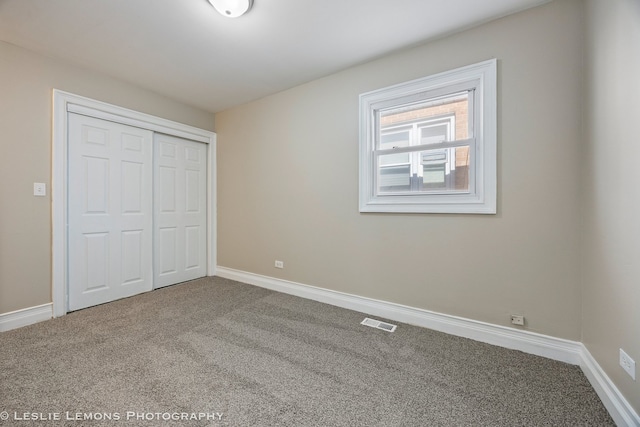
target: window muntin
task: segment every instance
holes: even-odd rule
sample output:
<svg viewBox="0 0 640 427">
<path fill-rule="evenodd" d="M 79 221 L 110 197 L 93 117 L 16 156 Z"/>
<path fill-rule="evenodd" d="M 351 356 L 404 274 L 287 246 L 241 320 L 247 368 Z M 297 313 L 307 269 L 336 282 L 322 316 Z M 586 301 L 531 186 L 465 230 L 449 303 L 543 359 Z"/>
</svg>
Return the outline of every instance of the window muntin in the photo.
<svg viewBox="0 0 640 427">
<path fill-rule="evenodd" d="M 496 164 L 496 59 L 361 95 L 361 139 L 360 146 L 361 166 L 360 211 L 365 212 L 416 212 L 495 213 Z"/>
</svg>

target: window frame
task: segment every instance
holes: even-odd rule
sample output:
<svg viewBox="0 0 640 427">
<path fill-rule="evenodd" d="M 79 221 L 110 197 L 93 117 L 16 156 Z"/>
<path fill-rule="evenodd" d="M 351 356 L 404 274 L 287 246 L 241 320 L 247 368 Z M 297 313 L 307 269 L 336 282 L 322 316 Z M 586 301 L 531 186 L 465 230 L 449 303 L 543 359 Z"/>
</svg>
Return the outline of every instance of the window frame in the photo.
<svg viewBox="0 0 640 427">
<path fill-rule="evenodd" d="M 361 94 L 359 98 L 360 108 L 359 171 L 359 212 L 416 213 L 444 213 L 495 214 L 497 194 L 497 59 L 486 61 Z M 405 106 L 464 91 L 470 91 L 469 112 L 469 138 L 453 141 L 445 141 L 429 148 L 435 149 L 469 145 L 470 156 L 469 175 L 469 191 L 432 191 L 399 193 L 378 193 L 378 178 L 379 174 L 378 159 L 380 155 L 417 151 L 416 146 L 382 150 L 377 148 L 381 128 L 378 122 L 379 112 L 393 108 Z"/>
</svg>

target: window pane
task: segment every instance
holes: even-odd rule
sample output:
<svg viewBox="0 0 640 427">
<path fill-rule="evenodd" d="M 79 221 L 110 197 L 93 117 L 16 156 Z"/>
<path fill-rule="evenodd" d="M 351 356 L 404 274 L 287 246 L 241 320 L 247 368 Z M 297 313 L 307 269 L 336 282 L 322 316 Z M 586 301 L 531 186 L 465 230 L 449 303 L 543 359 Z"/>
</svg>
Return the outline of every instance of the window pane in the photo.
<svg viewBox="0 0 640 427">
<path fill-rule="evenodd" d="M 420 128 L 420 144 L 433 144 L 451 140 L 450 135 L 450 127 L 447 122 L 443 124 L 429 125 Z"/>
<path fill-rule="evenodd" d="M 394 130 L 385 132 L 381 136 L 380 149 L 390 149 L 398 147 L 406 147 L 410 145 L 410 130 L 405 130 L 397 131 Z"/>
<path fill-rule="evenodd" d="M 380 111 L 380 131 L 393 127 L 411 124 L 417 124 L 421 129 L 420 139 L 426 141 L 420 141 L 421 144 L 466 139 L 471 137 L 469 130 L 469 92 L 463 92 L 433 99 Z M 421 127 L 424 125 L 437 125 L 437 128 Z"/>
<path fill-rule="evenodd" d="M 416 193 L 437 191 L 454 192 L 469 192 L 469 176 L 470 154 L 469 146 L 427 150 L 408 153 L 383 155 L 378 157 L 378 193 Z M 402 165 L 397 162 L 398 156 L 406 156 L 408 163 Z"/>
<path fill-rule="evenodd" d="M 379 170 L 379 185 L 380 191 L 410 191 L 410 186 L 411 182 L 410 177 L 410 165 L 404 166 L 390 166 L 385 167 L 381 166 Z"/>
<path fill-rule="evenodd" d="M 380 161 L 380 166 L 403 165 L 408 165 L 410 161 L 410 153 L 397 153 L 399 154 L 394 154 L 383 156 L 381 156 Z"/>
</svg>

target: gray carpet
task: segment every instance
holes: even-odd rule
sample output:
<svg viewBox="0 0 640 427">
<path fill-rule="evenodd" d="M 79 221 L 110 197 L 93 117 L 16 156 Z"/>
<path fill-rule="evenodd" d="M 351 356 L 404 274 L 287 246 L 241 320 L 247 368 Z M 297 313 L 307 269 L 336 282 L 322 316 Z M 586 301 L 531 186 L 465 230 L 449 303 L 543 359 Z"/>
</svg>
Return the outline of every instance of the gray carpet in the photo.
<svg viewBox="0 0 640 427">
<path fill-rule="evenodd" d="M 602 426 L 615 424 L 578 367 L 401 323 L 394 334 L 360 325 L 363 314 L 219 278 L 206 278 L 80 311 L 56 319 L 0 334 L 0 411 L 6 410 L 11 417 L 0 425 L 83 425 L 292 426 Z M 61 421 L 28 421 L 25 417 L 61 417 Z M 188 420 L 162 420 L 176 417 L 201 418 Z M 99 419 L 79 421 L 86 417 Z"/>
</svg>

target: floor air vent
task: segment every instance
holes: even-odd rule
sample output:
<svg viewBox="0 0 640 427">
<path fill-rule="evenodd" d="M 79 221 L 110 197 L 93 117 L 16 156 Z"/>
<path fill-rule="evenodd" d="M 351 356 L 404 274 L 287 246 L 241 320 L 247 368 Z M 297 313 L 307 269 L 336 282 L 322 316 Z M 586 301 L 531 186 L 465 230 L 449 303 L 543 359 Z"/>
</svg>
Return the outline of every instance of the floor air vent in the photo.
<svg viewBox="0 0 640 427">
<path fill-rule="evenodd" d="M 397 326 L 395 325 L 368 318 L 365 318 L 361 323 L 361 324 L 390 332 L 394 332 Z"/>
</svg>

